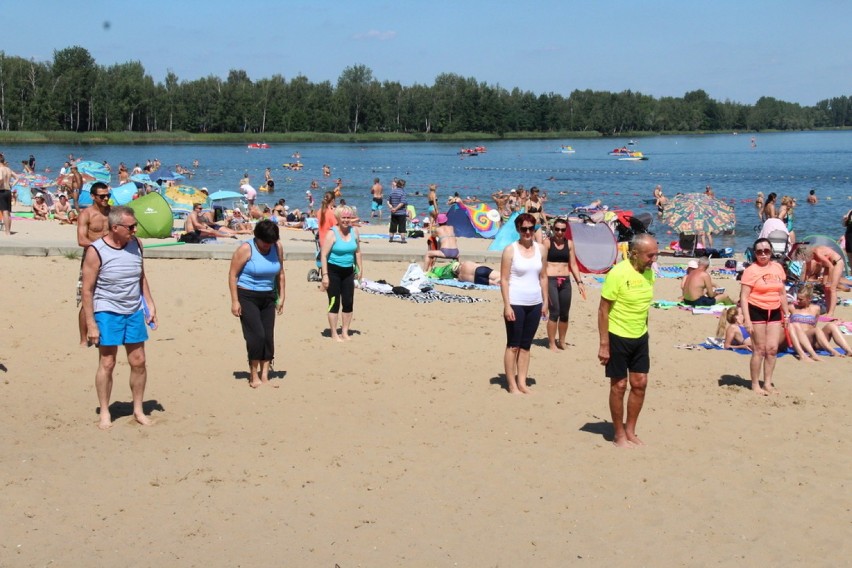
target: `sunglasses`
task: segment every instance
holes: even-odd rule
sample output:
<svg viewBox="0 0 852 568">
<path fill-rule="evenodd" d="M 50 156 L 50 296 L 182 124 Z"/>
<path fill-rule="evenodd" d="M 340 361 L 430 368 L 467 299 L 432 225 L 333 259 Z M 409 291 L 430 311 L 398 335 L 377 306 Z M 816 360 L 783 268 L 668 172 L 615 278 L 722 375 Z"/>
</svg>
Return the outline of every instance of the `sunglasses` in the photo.
<svg viewBox="0 0 852 568">
<path fill-rule="evenodd" d="M 123 227 L 126 229 L 131 232 L 135 231 L 137 228 L 138 223 L 134 223 L 130 225 L 120 224 L 117 225 Z"/>
<path fill-rule="evenodd" d="M 535 228 L 534 226 L 521 226 L 519 230 L 521 231 L 519 232 L 533 232 Z"/>
<path fill-rule="evenodd" d="M 111 193 L 108 193 L 104 194 L 94 194 L 94 197 L 103 199 L 104 198 L 109 198 L 111 197 Z"/>
<path fill-rule="evenodd" d="M 555 232 L 565 232 L 566 230 L 566 228 L 553 227 L 555 228 L 551 229 Z"/>
<path fill-rule="evenodd" d="M 772 251 L 768 248 L 763 248 L 761 249 L 755 249 L 755 254 L 758 255 L 770 255 Z"/>
</svg>

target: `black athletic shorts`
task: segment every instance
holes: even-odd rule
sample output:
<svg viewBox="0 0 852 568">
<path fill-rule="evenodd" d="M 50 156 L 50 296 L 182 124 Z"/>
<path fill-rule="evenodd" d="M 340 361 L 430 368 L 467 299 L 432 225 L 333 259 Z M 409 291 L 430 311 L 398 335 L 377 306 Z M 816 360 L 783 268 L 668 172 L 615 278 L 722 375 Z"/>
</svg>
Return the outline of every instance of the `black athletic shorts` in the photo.
<svg viewBox="0 0 852 568">
<path fill-rule="evenodd" d="M 764 324 L 778 322 L 782 322 L 782 312 L 781 308 L 767 310 L 753 305 L 749 303 L 748 308 L 750 319 L 752 323 Z"/>
<path fill-rule="evenodd" d="M 11 211 L 12 205 L 12 199 L 11 190 L 0 190 L 0 211 Z"/>
<path fill-rule="evenodd" d="M 610 349 L 610 358 L 605 367 L 605 376 L 612 379 L 622 379 L 628 377 L 628 372 L 641 373 L 648 373 L 650 368 L 649 341 L 649 336 L 647 332 L 642 336 L 638 338 L 625 338 L 609 333 Z"/>
</svg>

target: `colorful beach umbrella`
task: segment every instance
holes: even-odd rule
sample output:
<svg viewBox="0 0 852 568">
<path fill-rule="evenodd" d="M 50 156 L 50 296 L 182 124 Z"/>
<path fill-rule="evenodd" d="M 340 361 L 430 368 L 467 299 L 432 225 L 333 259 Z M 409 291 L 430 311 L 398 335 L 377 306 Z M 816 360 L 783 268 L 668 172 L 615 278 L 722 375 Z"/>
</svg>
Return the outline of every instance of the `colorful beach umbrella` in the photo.
<svg viewBox="0 0 852 568">
<path fill-rule="evenodd" d="M 702 193 L 687 193 L 673 197 L 668 203 L 663 211 L 662 222 L 671 227 L 673 231 L 682 234 L 718 233 L 733 229 L 736 223 L 736 217 L 733 207 L 723 201 L 709 197 Z"/>
<path fill-rule="evenodd" d="M 33 190 L 46 188 L 55 185 L 53 181 L 43 175 L 26 173 L 27 174 L 18 174 L 16 180 L 11 189 L 17 192 L 18 200 L 22 205 L 31 205 Z"/>
<path fill-rule="evenodd" d="M 192 186 L 182 185 L 173 185 L 166 188 L 161 192 L 173 211 L 192 211 L 194 204 L 207 205 L 208 199 L 208 195 L 204 193 L 198 188 Z"/>
<path fill-rule="evenodd" d="M 84 177 L 84 181 L 90 181 L 85 179 L 87 177 L 91 178 L 96 181 L 100 181 L 109 184 L 111 180 L 111 172 L 101 163 L 93 161 L 81 161 L 76 164 L 78 170 Z"/>
</svg>

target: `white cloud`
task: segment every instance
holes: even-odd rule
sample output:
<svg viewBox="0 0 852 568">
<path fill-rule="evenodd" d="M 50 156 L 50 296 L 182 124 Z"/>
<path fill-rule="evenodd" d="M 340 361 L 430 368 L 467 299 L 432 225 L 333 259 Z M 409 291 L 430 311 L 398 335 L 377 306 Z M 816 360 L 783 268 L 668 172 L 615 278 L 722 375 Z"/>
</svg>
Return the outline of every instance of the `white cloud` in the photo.
<svg viewBox="0 0 852 568">
<path fill-rule="evenodd" d="M 352 39 L 359 40 L 374 40 L 383 41 L 395 39 L 397 35 L 397 31 L 385 31 L 371 30 L 365 33 L 359 33 L 354 35 Z"/>
</svg>

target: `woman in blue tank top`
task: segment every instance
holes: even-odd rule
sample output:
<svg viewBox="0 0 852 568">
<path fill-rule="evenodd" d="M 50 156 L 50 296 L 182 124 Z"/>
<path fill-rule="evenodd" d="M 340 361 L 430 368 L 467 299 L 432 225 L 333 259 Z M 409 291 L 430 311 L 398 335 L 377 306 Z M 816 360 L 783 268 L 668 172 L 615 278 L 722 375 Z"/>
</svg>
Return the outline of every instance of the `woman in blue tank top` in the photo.
<svg viewBox="0 0 852 568">
<path fill-rule="evenodd" d="M 246 344 L 250 371 L 250 385 L 253 389 L 269 381 L 269 369 L 274 356 L 274 327 L 276 314 L 283 313 L 285 290 L 285 275 L 282 262 L 283 249 L 280 243 L 278 226 L 270 220 L 262 220 L 255 226 L 254 239 L 241 245 L 235 252 L 231 260 L 229 275 L 229 284 L 232 314 L 240 319 Z"/>
<path fill-rule="evenodd" d="M 359 278 L 363 278 L 363 266 L 357 231 L 352 231 L 351 222 L 357 217 L 350 206 L 339 206 L 334 211 L 337 222 L 326 234 L 321 250 L 322 288 L 327 291 L 329 301 L 327 315 L 332 338 L 338 341 L 349 340 L 354 298 L 354 285 L 355 266 L 360 270 Z M 342 308 L 343 313 L 340 334 L 337 329 L 339 314 Z"/>
</svg>

